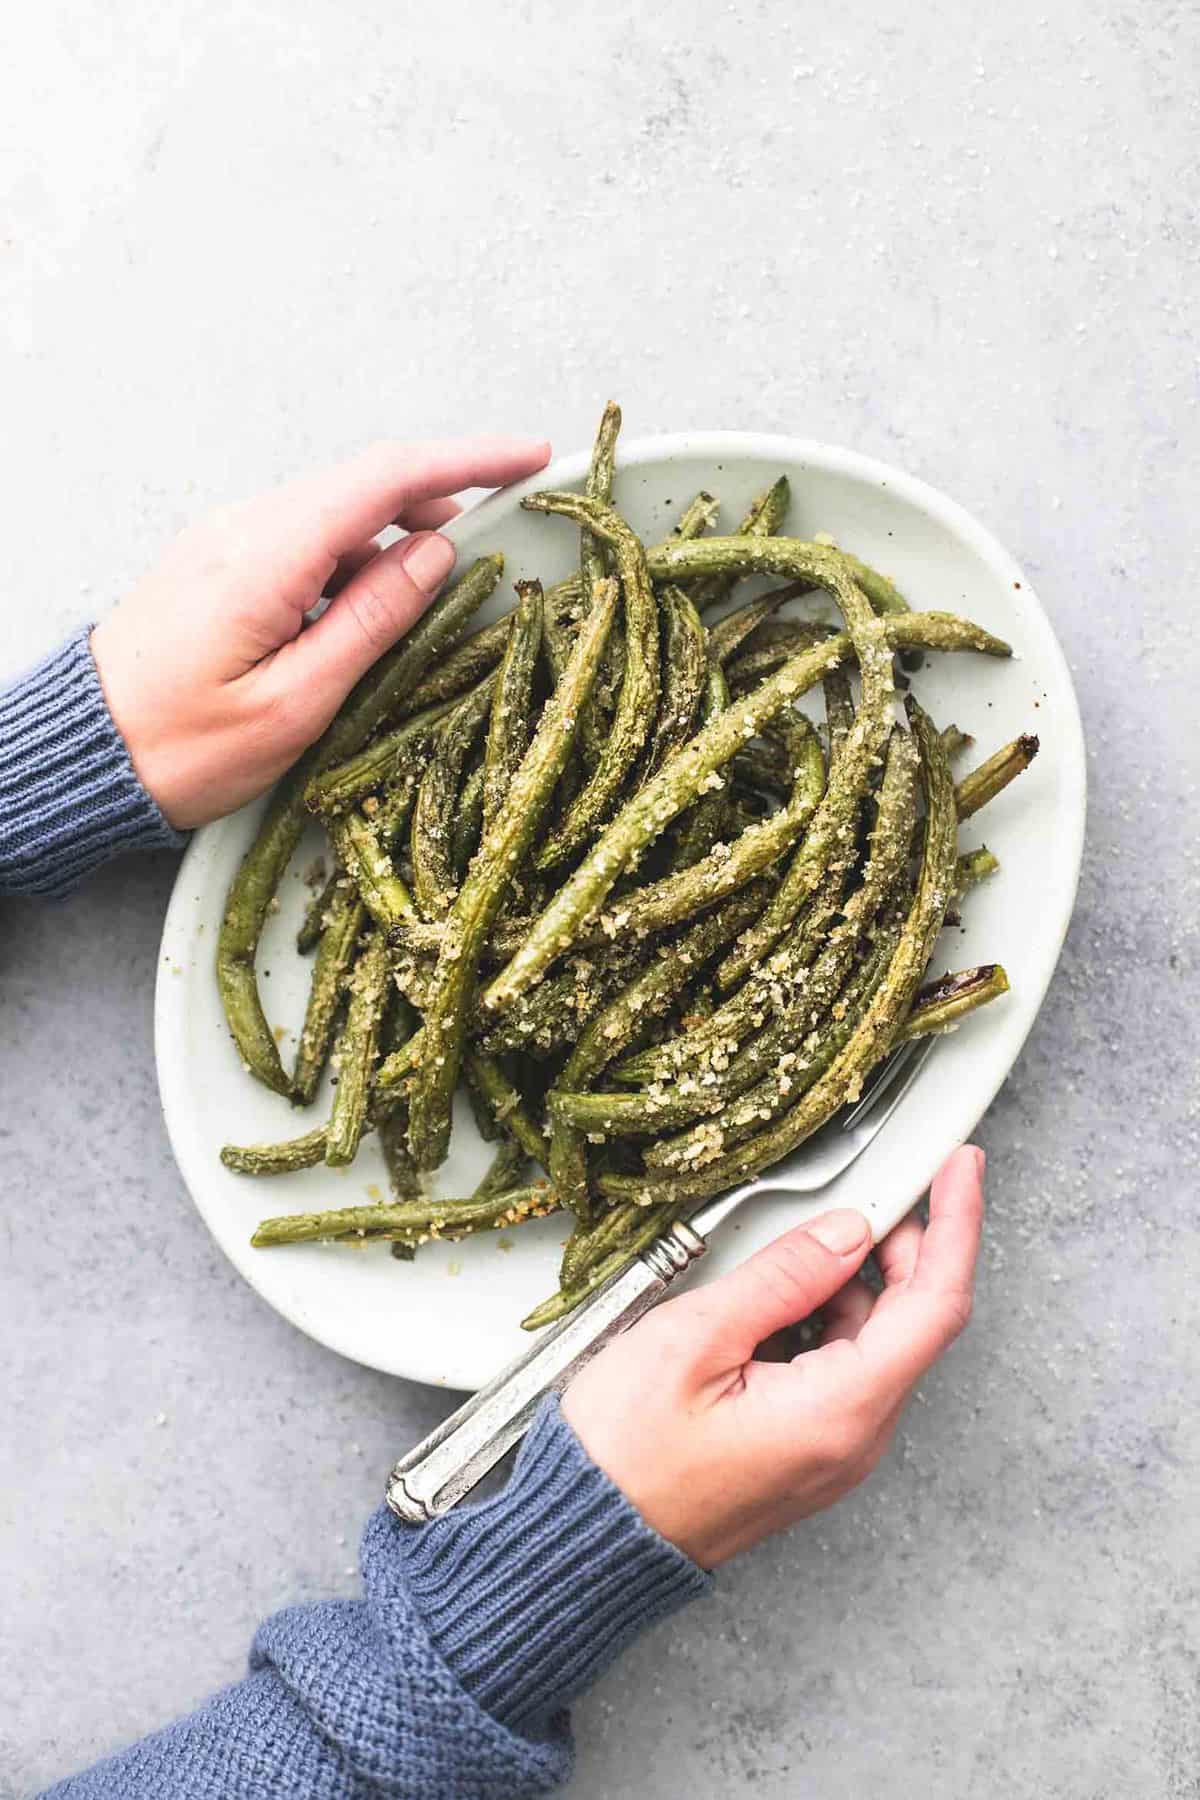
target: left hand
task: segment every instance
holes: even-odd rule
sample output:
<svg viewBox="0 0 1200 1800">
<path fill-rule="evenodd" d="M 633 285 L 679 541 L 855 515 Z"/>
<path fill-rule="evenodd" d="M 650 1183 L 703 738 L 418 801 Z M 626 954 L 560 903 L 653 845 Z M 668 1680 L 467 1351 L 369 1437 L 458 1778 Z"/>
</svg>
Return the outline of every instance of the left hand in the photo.
<svg viewBox="0 0 1200 1800">
<path fill-rule="evenodd" d="M 411 445 L 383 442 L 343 465 L 218 512 L 181 534 L 154 571 L 97 626 L 90 642 L 106 699 L 139 777 L 174 827 L 187 830 L 233 810 L 262 792 L 320 735 L 359 676 L 423 613 L 455 563 L 454 546 L 436 530 L 461 510 L 450 496 L 465 487 L 504 485 L 544 467 L 551 447 L 533 439 L 481 438 Z M 393 523 L 410 534 L 383 550 L 375 536 Z M 328 591 L 336 595 L 318 621 L 306 625 L 305 616 Z"/>
</svg>

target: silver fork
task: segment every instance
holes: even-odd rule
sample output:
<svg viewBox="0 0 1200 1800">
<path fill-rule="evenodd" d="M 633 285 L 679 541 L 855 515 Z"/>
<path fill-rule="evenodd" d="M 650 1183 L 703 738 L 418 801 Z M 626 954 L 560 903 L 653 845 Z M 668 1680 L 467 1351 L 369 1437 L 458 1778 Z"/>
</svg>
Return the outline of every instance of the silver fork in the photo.
<svg viewBox="0 0 1200 1800">
<path fill-rule="evenodd" d="M 442 1514 L 463 1498 L 525 1433 L 544 1394 L 563 1389 L 575 1373 L 613 1337 L 626 1329 L 658 1302 L 678 1276 L 705 1253 L 711 1233 L 745 1201 L 762 1193 L 812 1194 L 823 1188 L 860 1156 L 891 1116 L 923 1065 L 936 1039 L 901 1046 L 881 1067 L 856 1105 L 840 1114 L 788 1158 L 756 1178 L 704 1205 L 687 1224 L 681 1220 L 561 1321 L 538 1334 L 537 1340 L 394 1466 L 387 1488 L 387 1504 L 400 1518 L 417 1524 Z"/>
</svg>

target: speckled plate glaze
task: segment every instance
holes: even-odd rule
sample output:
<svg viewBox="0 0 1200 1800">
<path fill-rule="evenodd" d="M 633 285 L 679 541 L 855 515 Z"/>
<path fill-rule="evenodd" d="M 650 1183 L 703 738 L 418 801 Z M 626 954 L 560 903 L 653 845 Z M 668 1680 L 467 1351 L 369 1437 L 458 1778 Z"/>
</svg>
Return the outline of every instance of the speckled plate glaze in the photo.
<svg viewBox="0 0 1200 1800">
<path fill-rule="evenodd" d="M 824 531 L 893 577 L 914 606 L 961 611 L 1014 643 L 1015 660 L 933 655 L 916 678 L 917 692 L 938 719 L 974 733 L 981 756 L 1024 730 L 1040 734 L 1043 751 L 1029 771 L 962 832 L 965 847 L 987 841 L 1002 870 L 968 898 L 962 927 L 944 933 L 934 970 L 997 959 L 1007 967 L 1014 991 L 941 1042 L 897 1112 L 863 1157 L 814 1203 L 761 1199 L 734 1221 L 701 1268 L 710 1279 L 798 1219 L 833 1204 L 860 1207 L 880 1236 L 910 1209 L 947 1153 L 970 1134 L 1018 1056 L 1052 976 L 1072 910 L 1085 828 L 1085 768 L 1081 724 L 1070 675 L 1049 621 L 1019 567 L 968 513 L 927 485 L 870 459 L 801 439 L 706 432 L 622 444 L 616 502 L 647 541 L 665 535 L 682 505 L 702 486 L 718 494 L 726 528 L 766 484 L 784 471 L 793 485 L 788 531 L 805 538 Z M 156 994 L 156 1051 L 163 1108 L 176 1157 L 196 1205 L 224 1252 L 264 1299 L 304 1332 L 358 1362 L 404 1377 L 457 1388 L 477 1387 L 528 1341 L 517 1321 L 554 1287 L 564 1224 L 553 1216 L 508 1234 L 424 1247 L 413 1264 L 397 1262 L 383 1245 L 251 1250 L 249 1236 L 261 1215 L 355 1204 L 387 1193 L 381 1157 L 371 1138 L 348 1170 L 316 1169 L 258 1182 L 232 1175 L 217 1160 L 222 1143 L 278 1139 L 310 1128 L 324 1105 L 300 1114 L 245 1075 L 220 1012 L 213 963 L 224 893 L 259 819 L 261 803 L 196 834 L 180 868 L 164 928 Z M 501 548 L 507 559 L 505 584 L 482 619 L 507 608 L 512 580 L 538 575 L 548 586 L 572 568 L 578 535 L 564 523 L 520 511 L 522 493 L 581 482 L 587 457 L 562 458 L 532 482 L 490 497 L 449 528 L 463 566 L 476 554 Z M 288 1060 L 303 1014 L 310 964 L 294 953 L 294 933 L 308 895 L 301 874 L 321 845 L 316 831 L 294 860 L 261 948 L 259 964 L 266 1004 Z M 450 1158 L 437 1177 L 440 1192 L 469 1192 L 491 1154 L 460 1105 Z"/>
</svg>

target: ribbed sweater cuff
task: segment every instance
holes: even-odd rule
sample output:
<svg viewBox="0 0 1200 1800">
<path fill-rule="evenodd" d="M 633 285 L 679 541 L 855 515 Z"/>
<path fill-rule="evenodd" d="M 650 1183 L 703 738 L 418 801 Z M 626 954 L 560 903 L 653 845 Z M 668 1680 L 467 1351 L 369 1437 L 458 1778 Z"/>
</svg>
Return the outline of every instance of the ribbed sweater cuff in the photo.
<svg viewBox="0 0 1200 1800">
<path fill-rule="evenodd" d="M 712 1579 L 649 1526 L 611 1480 L 592 1463 L 552 1397 L 544 1401 L 504 1492 L 476 1506 L 457 1509 L 426 1526 L 403 1532 L 408 1588 L 441 1655 L 479 1704 L 510 1728 L 521 1729 L 559 1709 L 594 1681 L 637 1634 L 709 1589 Z"/>
<path fill-rule="evenodd" d="M 126 850 L 180 846 L 187 840 L 171 827 L 135 773 L 127 748 L 109 712 L 89 645 L 89 628 L 84 629 L 0 695 L 0 892 L 62 895 L 99 863 Z"/>
</svg>

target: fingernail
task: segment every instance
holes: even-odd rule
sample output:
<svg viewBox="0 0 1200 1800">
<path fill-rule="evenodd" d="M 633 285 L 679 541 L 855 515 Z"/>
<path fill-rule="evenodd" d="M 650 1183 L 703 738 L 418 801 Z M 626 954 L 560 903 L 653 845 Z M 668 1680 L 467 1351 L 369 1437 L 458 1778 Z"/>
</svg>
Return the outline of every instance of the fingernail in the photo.
<svg viewBox="0 0 1200 1800">
<path fill-rule="evenodd" d="M 455 550 L 448 540 L 436 532 L 422 532 L 411 535 L 401 546 L 400 557 L 405 570 L 416 586 L 428 594 L 436 589 L 449 573 L 455 562 Z"/>
<path fill-rule="evenodd" d="M 986 1155 L 983 1149 L 977 1146 L 972 1146 L 974 1153 L 976 1165 L 976 1172 L 979 1179 L 982 1180 L 984 1176 L 986 1168 Z"/>
<path fill-rule="evenodd" d="M 807 1227 L 811 1236 L 832 1253 L 841 1256 L 847 1256 L 859 1250 L 869 1234 L 868 1222 L 861 1212 L 848 1208 L 831 1211 L 813 1220 Z"/>
</svg>

